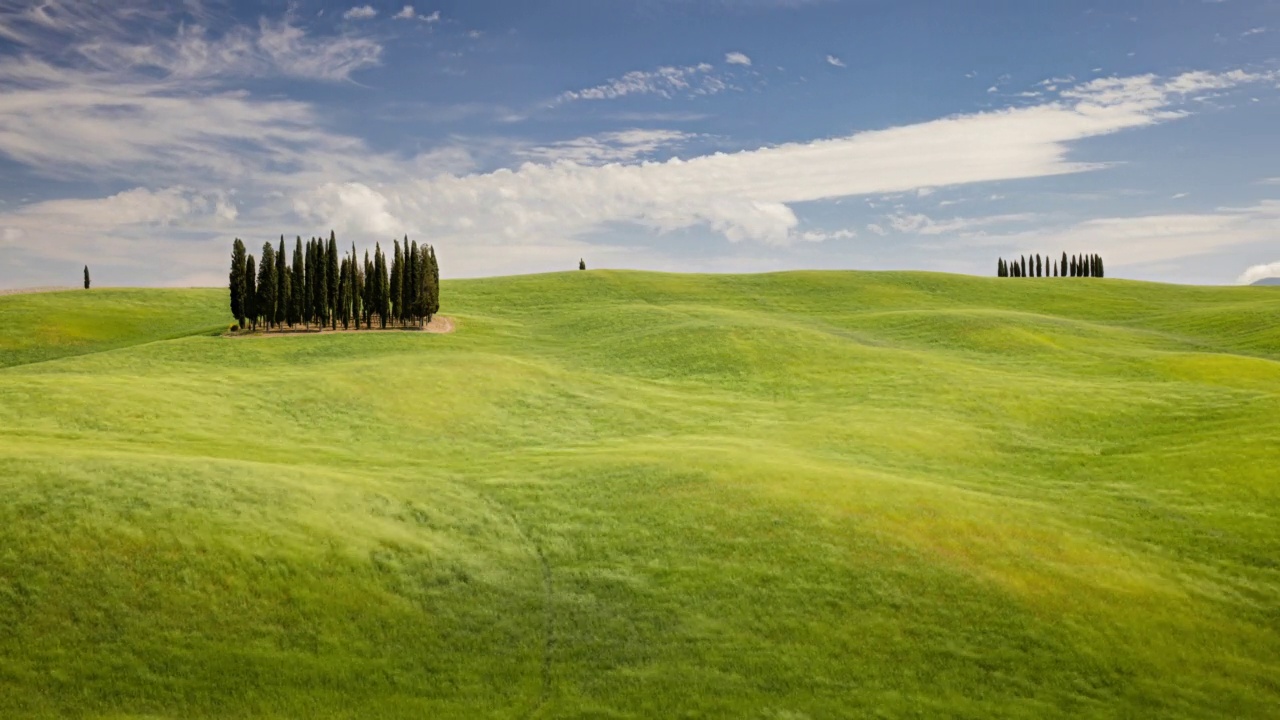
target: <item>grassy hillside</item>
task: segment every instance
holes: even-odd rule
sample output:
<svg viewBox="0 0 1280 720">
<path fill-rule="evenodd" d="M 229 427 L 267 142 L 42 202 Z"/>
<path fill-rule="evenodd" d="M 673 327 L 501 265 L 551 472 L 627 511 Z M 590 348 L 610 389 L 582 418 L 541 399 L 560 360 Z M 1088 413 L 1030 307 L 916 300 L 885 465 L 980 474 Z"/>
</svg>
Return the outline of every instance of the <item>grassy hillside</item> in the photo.
<svg viewBox="0 0 1280 720">
<path fill-rule="evenodd" d="M 1275 717 L 1280 700 L 1280 295 L 1266 288 L 1189 288 L 1103 280 L 1000 280 L 917 273 L 800 273 L 703 276 L 597 271 L 444 283 L 442 298 L 456 334 L 389 333 L 222 339 L 207 332 L 226 319 L 222 292 L 163 290 L 0 297 L 0 531 L 0 717 L 633 718 L 1028 717 Z"/>
</svg>

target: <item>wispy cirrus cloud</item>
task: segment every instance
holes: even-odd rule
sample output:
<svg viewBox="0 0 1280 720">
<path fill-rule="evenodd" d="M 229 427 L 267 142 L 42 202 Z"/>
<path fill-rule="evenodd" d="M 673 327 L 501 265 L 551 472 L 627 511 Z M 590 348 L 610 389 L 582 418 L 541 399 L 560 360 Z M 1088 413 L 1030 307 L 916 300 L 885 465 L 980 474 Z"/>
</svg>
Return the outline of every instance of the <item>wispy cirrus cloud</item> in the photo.
<svg viewBox="0 0 1280 720">
<path fill-rule="evenodd" d="M 740 65 L 748 67 L 752 65 L 751 59 L 746 55 L 743 52 L 730 52 L 725 55 L 725 62 L 729 64 Z"/>
<path fill-rule="evenodd" d="M 580 165 L 592 165 L 633 162 L 651 155 L 659 150 L 678 146 L 693 136 L 680 131 L 631 129 L 578 138 L 514 151 L 516 157 L 536 162 L 570 162 Z"/>
<path fill-rule="evenodd" d="M 553 106 L 575 101 L 615 99 L 631 95 L 655 95 L 665 98 L 671 98 L 677 94 L 696 95 L 713 95 L 727 90 L 729 86 L 724 80 L 713 74 L 714 66 L 708 63 L 686 66 L 664 66 L 651 71 L 632 71 L 598 85 L 562 93 L 552 102 Z"/>
</svg>

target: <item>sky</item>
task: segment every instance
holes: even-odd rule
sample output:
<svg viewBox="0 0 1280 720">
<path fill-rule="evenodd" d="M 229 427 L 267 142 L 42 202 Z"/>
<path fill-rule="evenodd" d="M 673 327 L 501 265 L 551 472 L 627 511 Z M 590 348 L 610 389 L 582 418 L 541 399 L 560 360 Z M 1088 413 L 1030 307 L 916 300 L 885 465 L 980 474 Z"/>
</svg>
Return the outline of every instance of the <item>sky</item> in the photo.
<svg viewBox="0 0 1280 720">
<path fill-rule="evenodd" d="M 928 270 L 994 276 L 998 257 L 1099 253 L 1111 277 L 1193 284 L 1234 284 L 1280 274 L 1280 0 L 1132 0 L 1036 2 L 1005 0 L 529 0 L 223 2 L 219 0 L 0 0 L 0 287 L 75 285 L 87 263 L 97 285 L 212 286 L 226 284 L 232 238 L 241 237 L 256 255 L 264 242 L 336 233 L 341 245 L 363 248 L 405 237 L 435 246 L 443 277 L 473 277 L 569 270 L 578 266 L 697 272 L 759 272 L 794 269 Z"/>
</svg>

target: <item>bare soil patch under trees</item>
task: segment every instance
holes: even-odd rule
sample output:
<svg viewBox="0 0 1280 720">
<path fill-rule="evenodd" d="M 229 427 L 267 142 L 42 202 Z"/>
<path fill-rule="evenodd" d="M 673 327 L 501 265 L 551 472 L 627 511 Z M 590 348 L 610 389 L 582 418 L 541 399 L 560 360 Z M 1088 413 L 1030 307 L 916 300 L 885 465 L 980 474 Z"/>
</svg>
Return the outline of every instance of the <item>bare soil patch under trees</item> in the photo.
<svg viewBox="0 0 1280 720">
<path fill-rule="evenodd" d="M 292 328 L 274 329 L 267 331 L 260 329 L 256 331 L 245 330 L 225 333 L 224 337 L 284 337 L 298 335 L 346 333 L 393 332 L 423 332 L 439 334 L 452 333 L 455 329 L 455 323 L 450 317 L 436 316 L 429 323 L 422 327 L 412 326 L 389 325 L 384 329 L 375 324 L 372 328 L 366 330 L 363 326 L 359 329 L 351 328 L 345 329 L 341 327 L 337 329 L 296 326 Z"/>
</svg>

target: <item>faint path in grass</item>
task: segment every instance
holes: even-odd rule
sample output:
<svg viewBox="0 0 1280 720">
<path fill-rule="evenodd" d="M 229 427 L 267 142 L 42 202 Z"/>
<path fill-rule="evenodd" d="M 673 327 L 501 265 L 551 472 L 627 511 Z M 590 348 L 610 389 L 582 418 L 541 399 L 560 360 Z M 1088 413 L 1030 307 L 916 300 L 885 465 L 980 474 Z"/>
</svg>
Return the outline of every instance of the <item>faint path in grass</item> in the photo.
<svg viewBox="0 0 1280 720">
<path fill-rule="evenodd" d="M 537 560 L 542 579 L 544 599 L 544 639 L 542 657 L 540 668 L 540 691 L 538 700 L 521 718 L 535 718 L 550 699 L 551 687 L 551 660 L 555 645 L 553 602 L 553 589 L 551 569 L 540 543 L 528 533 L 513 511 L 481 490 L 477 489 L 476 495 L 484 501 L 495 513 L 504 517 L 509 521 L 517 534 L 532 550 Z"/>
</svg>

